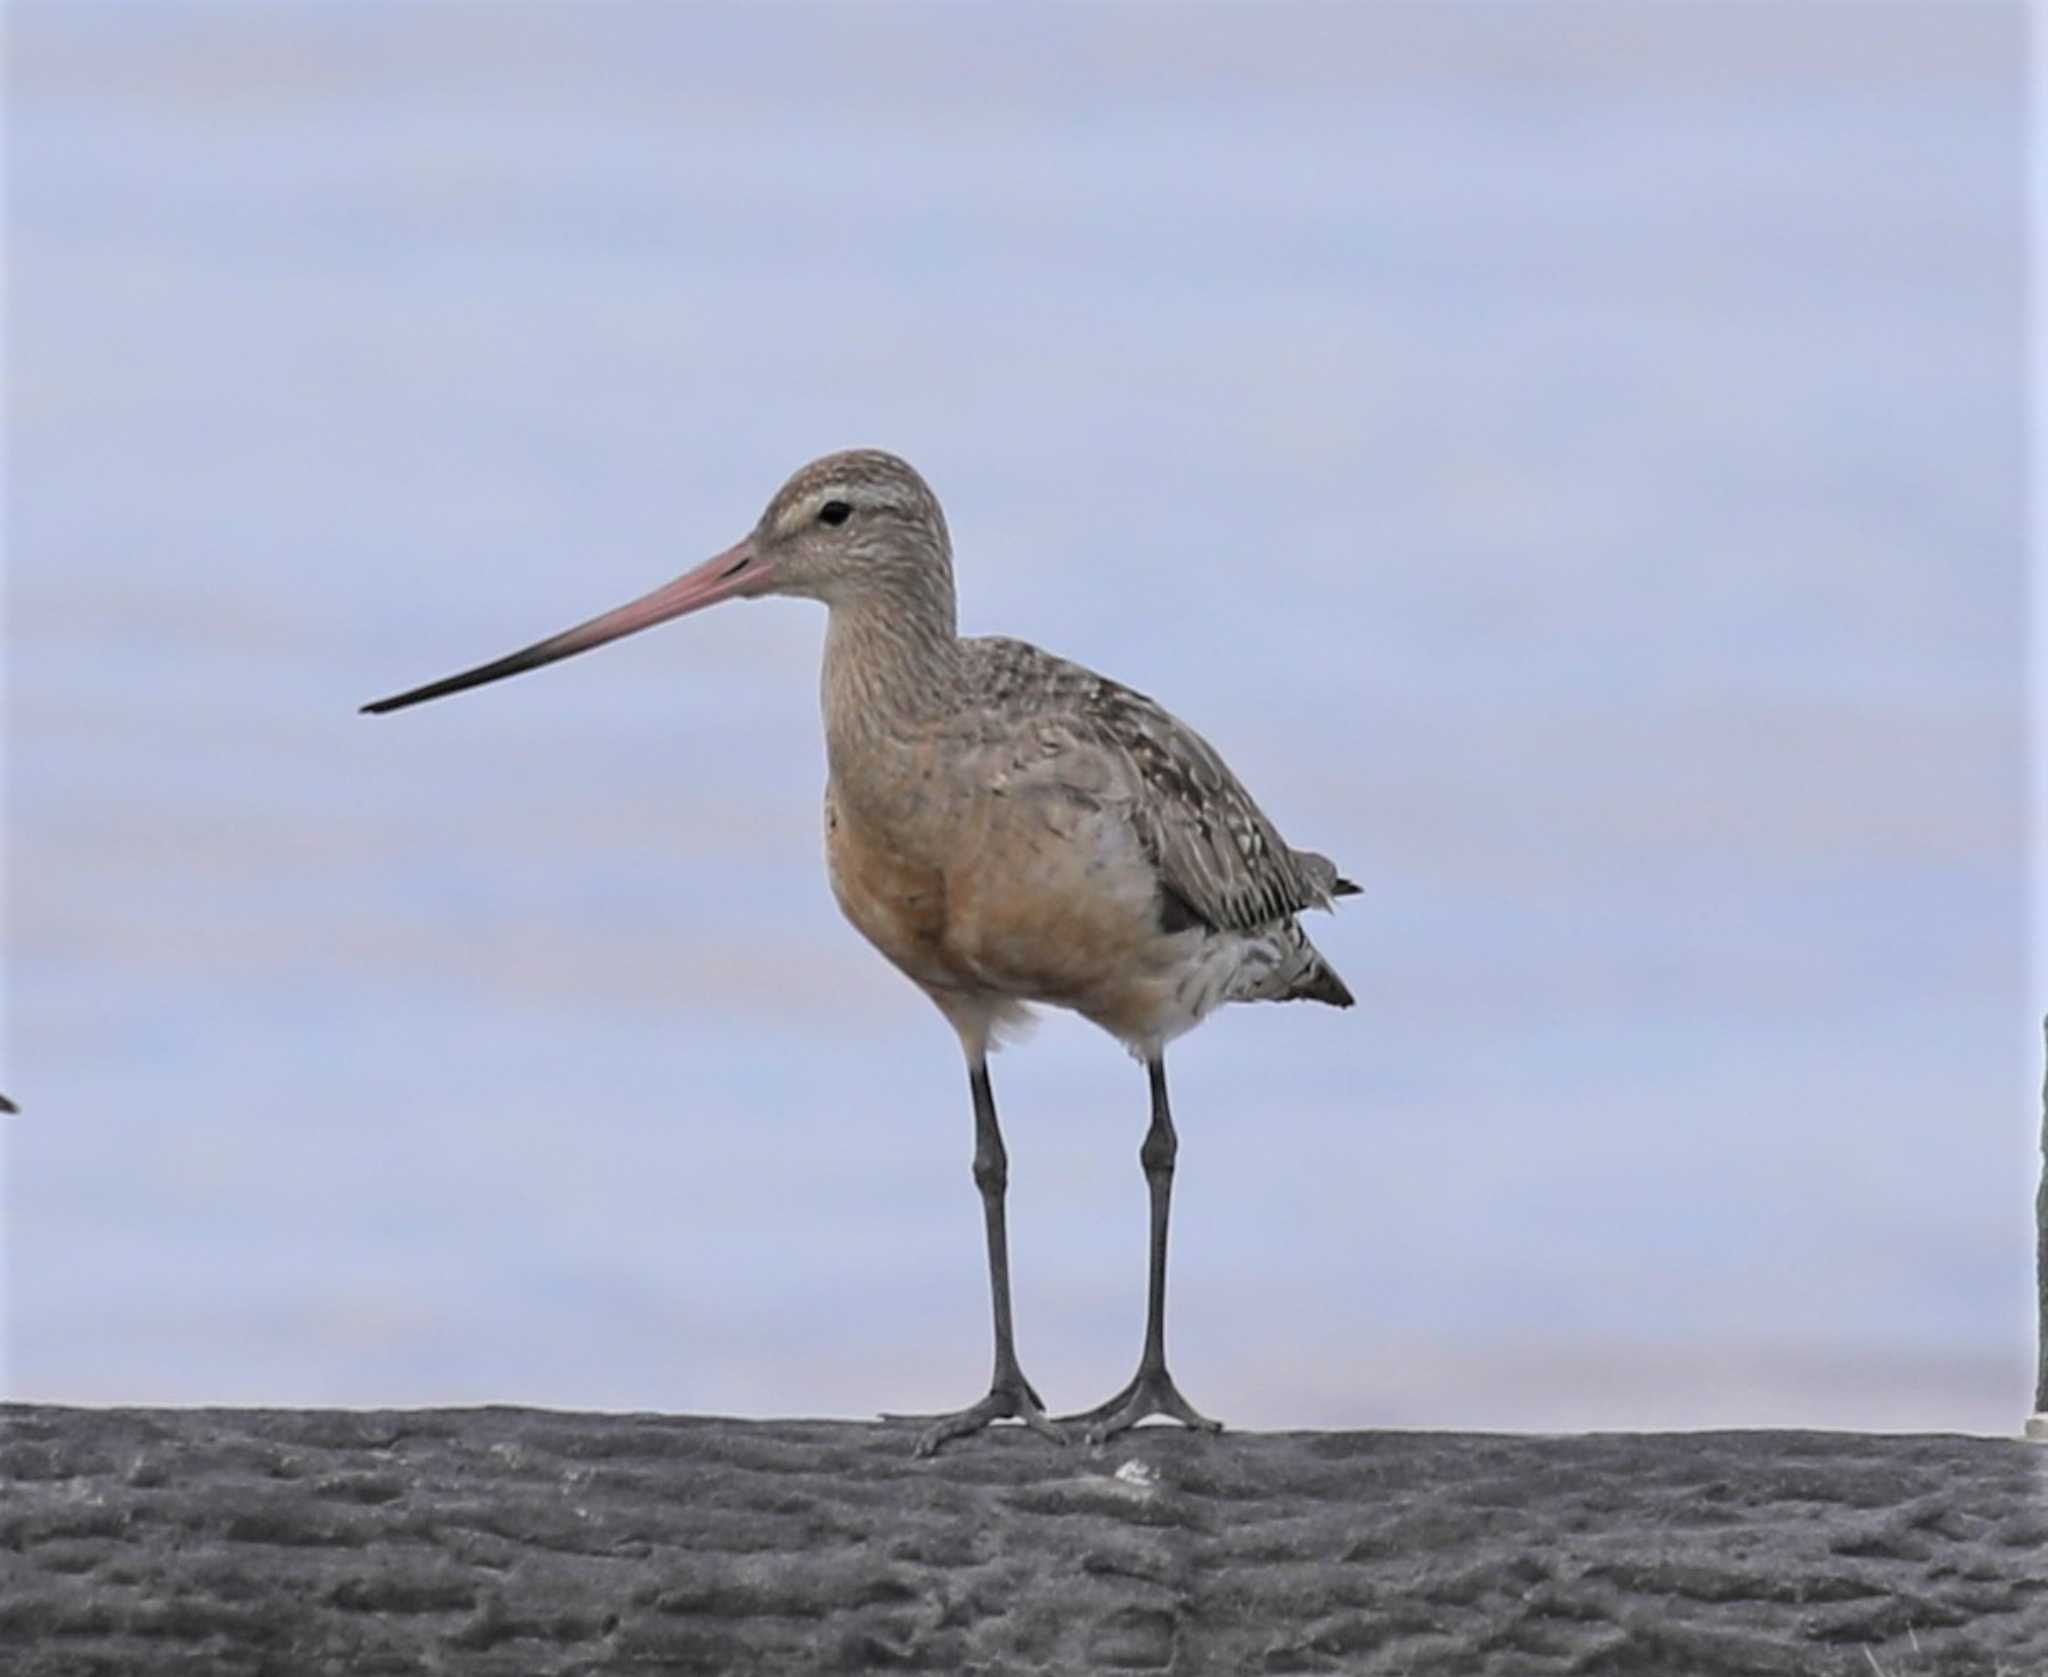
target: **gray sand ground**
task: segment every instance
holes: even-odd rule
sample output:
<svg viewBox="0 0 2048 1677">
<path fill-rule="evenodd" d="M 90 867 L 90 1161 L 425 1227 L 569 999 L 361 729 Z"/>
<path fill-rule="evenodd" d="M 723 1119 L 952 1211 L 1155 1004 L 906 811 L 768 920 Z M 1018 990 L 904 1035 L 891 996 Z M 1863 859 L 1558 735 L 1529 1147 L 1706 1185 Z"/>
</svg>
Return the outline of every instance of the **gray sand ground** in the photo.
<svg viewBox="0 0 2048 1677">
<path fill-rule="evenodd" d="M 561 1674 L 917 1670 L 964 1672 L 1885 1674 L 2048 1673 L 2048 1448 L 1992 1438 L 1772 1432 L 1548 1437 L 1390 1433 L 1195 1436 L 1151 1428 L 1092 1452 L 1003 1430 L 918 1462 L 904 1426 L 486 1410 L 405 1412 L 110 1410 L 12 1406 L 0 1411 L 0 1662 L 13 1677 Z"/>
</svg>

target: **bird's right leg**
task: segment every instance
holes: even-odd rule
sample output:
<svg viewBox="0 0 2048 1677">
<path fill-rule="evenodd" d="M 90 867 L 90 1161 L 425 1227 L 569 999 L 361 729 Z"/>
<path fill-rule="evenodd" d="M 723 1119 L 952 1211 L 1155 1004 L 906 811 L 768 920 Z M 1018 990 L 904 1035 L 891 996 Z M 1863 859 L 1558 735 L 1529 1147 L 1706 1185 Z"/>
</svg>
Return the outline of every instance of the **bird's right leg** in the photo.
<svg viewBox="0 0 2048 1677">
<path fill-rule="evenodd" d="M 981 1430 L 994 1420 L 1013 1417 L 1056 1442 L 1066 1443 L 1065 1435 L 1050 1421 L 1039 1397 L 1022 1372 L 1015 1353 L 1008 1266 L 1005 1203 L 1008 1176 L 1006 1151 L 1000 1132 L 985 1057 L 978 1054 L 970 1060 L 970 1084 L 974 1103 L 976 1146 L 972 1174 L 984 1206 L 993 1319 L 994 1365 L 990 1391 L 977 1403 L 956 1413 L 934 1416 L 884 1416 L 892 1420 L 919 1419 L 928 1423 L 916 1444 L 916 1454 L 927 1457 L 946 1441 Z"/>
<path fill-rule="evenodd" d="M 1177 1155 L 1177 1135 L 1172 1120 L 1162 1057 L 1155 1054 L 1147 1062 L 1152 1102 L 1151 1123 L 1139 1153 L 1150 1197 L 1149 1285 L 1146 1328 L 1138 1372 L 1114 1397 L 1092 1410 L 1060 1418 L 1066 1423 L 1084 1425 L 1086 1442 L 1097 1444 L 1154 1414 L 1169 1416 L 1196 1430 L 1220 1431 L 1222 1424 L 1201 1414 L 1183 1397 L 1167 1368 L 1164 1339 L 1166 1266 L 1171 1187 Z"/>
</svg>

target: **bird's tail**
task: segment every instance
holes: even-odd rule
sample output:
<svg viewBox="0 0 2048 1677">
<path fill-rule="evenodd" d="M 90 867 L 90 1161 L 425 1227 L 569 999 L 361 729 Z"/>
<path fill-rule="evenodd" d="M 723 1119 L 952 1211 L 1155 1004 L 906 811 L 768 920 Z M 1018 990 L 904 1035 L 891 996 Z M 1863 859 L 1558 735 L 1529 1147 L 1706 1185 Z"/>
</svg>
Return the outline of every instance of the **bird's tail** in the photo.
<svg viewBox="0 0 2048 1677">
<path fill-rule="evenodd" d="M 1341 1008 L 1350 1008 L 1356 1000 L 1342 979 L 1319 953 L 1312 952 L 1314 959 L 1285 999 L 1310 999 Z"/>
<path fill-rule="evenodd" d="M 1267 999 L 1308 999 L 1339 1007 L 1352 1007 L 1355 999 L 1344 982 L 1293 921 L 1286 928 L 1294 935 L 1279 972 L 1287 982 L 1278 992 L 1262 992 Z M 1295 861 L 1322 896 L 1319 906 L 1331 908 L 1333 899 L 1362 893 L 1359 885 L 1339 873 L 1334 862 L 1317 852 L 1295 852 Z"/>
<path fill-rule="evenodd" d="M 1309 939 L 1296 920 L 1288 919 L 1247 940 L 1248 946 L 1242 950 L 1228 999 L 1281 1001 L 1308 999 L 1339 1007 L 1355 1005 L 1350 990 Z"/>
</svg>

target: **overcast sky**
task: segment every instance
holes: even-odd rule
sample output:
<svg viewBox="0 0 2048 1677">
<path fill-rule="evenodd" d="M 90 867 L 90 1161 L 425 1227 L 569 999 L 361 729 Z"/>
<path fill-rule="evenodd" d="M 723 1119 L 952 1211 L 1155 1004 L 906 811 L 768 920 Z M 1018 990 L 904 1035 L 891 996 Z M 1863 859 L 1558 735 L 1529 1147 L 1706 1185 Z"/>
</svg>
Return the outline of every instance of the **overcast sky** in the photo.
<svg viewBox="0 0 2048 1677">
<path fill-rule="evenodd" d="M 414 1404 L 487 1400 L 765 1415 L 954 1407 L 984 1389 L 989 1332 L 965 1078 L 944 1022 L 837 918 L 820 865 L 815 606 L 735 605 L 516 682 L 385 720 L 354 707 L 592 616 L 733 541 L 790 469 L 832 447 L 890 446 L 924 469 L 952 519 L 965 628 L 1023 635 L 1150 691 L 1212 738 L 1293 842 L 1332 854 L 1366 892 L 1311 928 L 1360 1006 L 1228 1009 L 1170 1055 L 1181 1137 L 1170 1326 L 1176 1373 L 1195 1404 L 1243 1427 L 1853 1425 L 2010 1430 L 2028 1407 L 2037 1036 L 2026 994 L 2022 14 L 2017 7 L 741 9 L 16 6 L 11 13 L 9 1057 L 7 1391 L 65 1401 Z M 1144 1306 L 1143 1073 L 1090 1027 L 1059 1017 L 998 1060 L 1023 1365 L 1056 1408 L 1095 1403 L 1130 1373 Z"/>
</svg>

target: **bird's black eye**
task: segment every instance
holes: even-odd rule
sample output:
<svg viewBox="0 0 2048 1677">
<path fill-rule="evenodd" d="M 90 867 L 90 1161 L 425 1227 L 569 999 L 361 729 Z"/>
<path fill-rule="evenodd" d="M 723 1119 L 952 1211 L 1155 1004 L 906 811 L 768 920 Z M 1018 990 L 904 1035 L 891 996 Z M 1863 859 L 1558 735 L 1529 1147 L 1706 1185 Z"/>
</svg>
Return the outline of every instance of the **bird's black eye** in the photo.
<svg viewBox="0 0 2048 1677">
<path fill-rule="evenodd" d="M 853 509 L 850 503 L 842 500 L 832 500 L 822 506 L 818 515 L 820 522 L 833 526 L 843 525 L 850 517 Z"/>
</svg>

